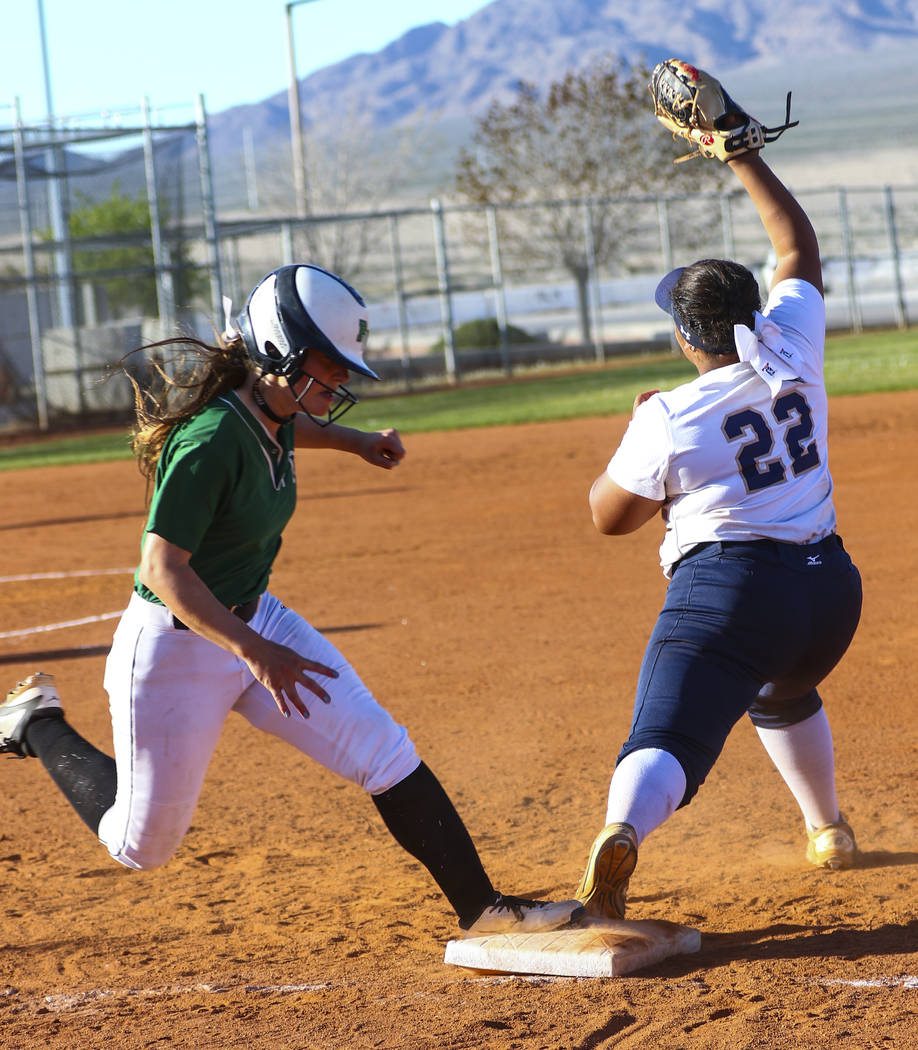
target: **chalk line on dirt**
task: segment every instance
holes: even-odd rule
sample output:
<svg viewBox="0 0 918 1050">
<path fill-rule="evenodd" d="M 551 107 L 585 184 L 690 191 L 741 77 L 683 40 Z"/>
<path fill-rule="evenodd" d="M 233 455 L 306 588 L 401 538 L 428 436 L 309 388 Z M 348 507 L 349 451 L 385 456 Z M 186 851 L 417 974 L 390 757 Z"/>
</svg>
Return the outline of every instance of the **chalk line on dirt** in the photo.
<svg viewBox="0 0 918 1050">
<path fill-rule="evenodd" d="M 79 577 L 89 577 L 134 574 L 135 568 L 113 568 L 111 569 L 87 569 L 47 572 L 4 576 L 0 577 L 0 583 L 28 582 Z M 123 610 L 116 611 L 82 618 L 9 631 L 0 632 L 0 639 L 27 637 L 33 634 L 42 633 L 114 619 L 120 616 Z"/>
<path fill-rule="evenodd" d="M 908 989 L 918 989 L 918 976 L 903 975 L 903 976 L 857 979 L 821 978 L 811 983 L 826 986 L 835 986 L 839 985 L 857 988 L 887 988 L 900 987 Z"/>
<path fill-rule="evenodd" d="M 101 569 L 71 570 L 4 576 L 0 577 L 0 583 L 23 582 L 28 582 L 40 580 L 113 575 L 131 574 L 135 573 L 135 568 L 120 568 L 116 569 Z"/>
<path fill-rule="evenodd" d="M 4 632 L 0 632 L 0 639 L 19 637 L 26 637 L 30 635 L 94 623 L 117 618 L 122 615 L 123 610 L 116 611 L 67 621 Z"/>
<path fill-rule="evenodd" d="M 98 1003 L 135 998 L 142 999 L 158 999 L 191 994 L 217 995 L 233 993 L 250 995 L 291 994 L 320 991 L 332 986 L 326 983 L 261 985 L 255 984 L 234 986 L 203 983 L 188 985 L 168 985 L 155 988 L 107 988 L 46 995 L 25 1000 L 19 1008 L 31 1008 L 53 1013 L 92 1008 Z M 0 996 L 14 1002 L 19 997 L 14 988 L 0 990 Z"/>
</svg>

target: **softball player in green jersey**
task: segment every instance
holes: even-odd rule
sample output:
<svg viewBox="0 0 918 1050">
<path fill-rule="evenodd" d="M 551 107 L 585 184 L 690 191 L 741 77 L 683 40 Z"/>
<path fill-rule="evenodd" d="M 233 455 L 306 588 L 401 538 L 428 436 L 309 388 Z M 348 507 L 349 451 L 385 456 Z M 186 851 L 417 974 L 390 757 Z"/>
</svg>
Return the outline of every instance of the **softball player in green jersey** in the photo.
<svg viewBox="0 0 918 1050">
<path fill-rule="evenodd" d="M 363 357 L 369 323 L 364 301 L 346 282 L 314 265 L 280 267 L 260 282 L 235 320 L 227 304 L 227 329 L 215 347 L 196 340 L 165 340 L 194 352 L 195 367 L 170 380 L 155 394 L 136 387 L 137 417 L 134 446 L 142 472 L 155 481 L 133 593 L 115 633 L 105 672 L 113 728 L 114 760 L 96 750 L 65 721 L 53 677 L 39 671 L 14 688 L 0 707 L 0 749 L 39 758 L 77 812 L 119 863 L 133 869 L 154 869 L 175 854 L 190 824 L 206 769 L 231 710 L 367 791 L 395 839 L 430 871 L 469 934 L 556 929 L 583 913 L 578 901 L 554 903 L 507 896 L 495 892 L 461 819 L 439 782 L 418 756 L 407 732 L 380 706 L 337 648 L 267 590 L 270 571 L 296 503 L 295 447 L 351 452 L 382 469 L 393 469 L 406 454 L 396 431 L 363 432 L 335 422 L 356 400 L 344 385 L 351 371 L 378 379 Z"/>
</svg>

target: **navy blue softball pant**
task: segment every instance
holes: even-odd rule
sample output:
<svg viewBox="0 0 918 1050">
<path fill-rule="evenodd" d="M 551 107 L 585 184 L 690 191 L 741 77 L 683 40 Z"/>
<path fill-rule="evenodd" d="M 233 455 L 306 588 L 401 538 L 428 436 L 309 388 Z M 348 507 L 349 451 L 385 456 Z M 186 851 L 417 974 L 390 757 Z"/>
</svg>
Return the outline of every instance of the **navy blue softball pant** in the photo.
<svg viewBox="0 0 918 1050">
<path fill-rule="evenodd" d="M 733 726 L 748 711 L 754 724 L 767 729 L 793 725 L 815 714 L 823 704 L 816 687 L 840 660 L 853 638 L 860 616 L 862 598 L 861 577 L 836 534 L 813 544 L 797 545 L 765 540 L 701 544 L 677 564 L 667 590 L 665 601 L 649 641 L 640 670 L 631 732 L 617 760 L 638 749 L 659 748 L 671 753 L 682 766 L 688 783 L 681 805 L 688 804 L 715 763 Z"/>
</svg>

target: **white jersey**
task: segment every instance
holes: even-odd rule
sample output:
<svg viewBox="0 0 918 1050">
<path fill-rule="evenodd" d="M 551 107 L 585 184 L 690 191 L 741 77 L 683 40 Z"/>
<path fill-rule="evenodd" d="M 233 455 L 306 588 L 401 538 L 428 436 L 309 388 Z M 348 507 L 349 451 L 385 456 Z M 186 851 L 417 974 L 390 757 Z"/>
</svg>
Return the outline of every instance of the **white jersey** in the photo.
<svg viewBox="0 0 918 1050">
<path fill-rule="evenodd" d="M 669 392 L 657 393 L 638 408 L 606 470 L 611 480 L 629 492 L 664 503 L 662 514 L 667 529 L 659 552 L 664 573 L 669 578 L 674 564 L 700 542 L 769 539 L 793 543 L 813 543 L 834 531 L 836 523 L 827 448 L 827 399 L 823 376 L 825 304 L 817 289 L 805 281 L 794 279 L 779 282 L 772 291 L 762 314 L 779 327 L 783 344 L 792 350 L 798 379 L 782 382 L 776 396 L 751 364 L 742 362 L 717 368 Z"/>
</svg>

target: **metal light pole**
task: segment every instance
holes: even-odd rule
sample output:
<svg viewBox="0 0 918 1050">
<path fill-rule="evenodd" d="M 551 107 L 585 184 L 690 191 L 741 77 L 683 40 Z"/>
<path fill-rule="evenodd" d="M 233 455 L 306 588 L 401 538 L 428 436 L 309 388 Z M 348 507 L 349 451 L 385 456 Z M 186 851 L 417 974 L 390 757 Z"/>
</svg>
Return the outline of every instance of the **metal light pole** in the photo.
<svg viewBox="0 0 918 1050">
<path fill-rule="evenodd" d="M 290 119 L 294 182 L 297 214 L 304 218 L 308 215 L 307 198 L 307 184 L 305 167 L 303 137 L 299 88 L 296 70 L 296 61 L 292 27 L 292 8 L 306 3 L 315 2 L 315 0 L 290 0 L 285 5 L 288 52 L 290 79 L 288 91 L 288 104 Z"/>
<path fill-rule="evenodd" d="M 64 167 L 60 146 L 56 143 L 55 124 L 44 8 L 42 0 L 37 0 L 37 4 L 48 129 L 52 144 L 47 154 L 48 166 L 48 196 L 52 235 L 57 245 L 54 252 L 54 268 L 57 281 L 58 323 L 62 328 L 71 328 L 75 325 L 70 283 L 70 269 L 69 230 L 60 186 L 58 180 Z"/>
</svg>

